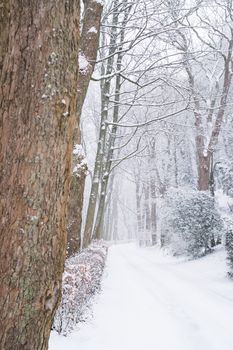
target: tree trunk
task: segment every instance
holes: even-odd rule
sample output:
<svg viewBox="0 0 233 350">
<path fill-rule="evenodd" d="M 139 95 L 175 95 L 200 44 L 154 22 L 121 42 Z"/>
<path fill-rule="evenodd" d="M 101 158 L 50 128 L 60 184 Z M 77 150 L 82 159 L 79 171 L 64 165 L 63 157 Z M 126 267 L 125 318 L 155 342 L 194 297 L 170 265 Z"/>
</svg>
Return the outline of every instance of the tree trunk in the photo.
<svg viewBox="0 0 233 350">
<path fill-rule="evenodd" d="M 157 242 L 157 219 L 156 200 L 156 193 L 155 182 L 155 178 L 151 177 L 150 182 L 150 186 L 151 204 L 151 229 L 152 241 L 152 245 L 155 245 Z"/>
<path fill-rule="evenodd" d="M 61 281 L 66 250 L 66 214 L 71 175 L 73 132 L 75 124 L 77 99 L 77 82 L 78 72 L 77 59 L 79 35 L 79 0 L 49 0 L 13 1 L 2 0 L 0 8 L 0 24 L 4 18 L 4 30 L 0 32 L 0 179 L 0 229 L 1 233 L 0 254 L 0 309 L 1 313 L 0 328 L 0 350 L 44 350 L 48 348 L 48 340 L 54 313 L 60 299 Z"/>
<path fill-rule="evenodd" d="M 112 199 L 113 185 L 113 181 L 111 181 L 110 187 L 112 188 L 110 189 L 106 203 L 106 218 L 104 224 L 104 239 L 108 241 L 110 241 L 112 236 L 111 237 L 112 225 L 112 219 L 113 215 L 112 208 Z"/>
<path fill-rule="evenodd" d="M 151 215 L 149 199 L 150 198 L 149 183 L 147 183 L 145 184 L 144 195 L 144 206 L 145 224 L 145 234 L 144 232 L 145 238 L 145 245 L 147 246 L 151 245 L 151 238 L 152 240 L 151 233 Z"/>
<path fill-rule="evenodd" d="M 102 231 L 104 218 L 105 206 L 107 196 L 107 192 L 108 182 L 109 176 L 103 176 L 103 178 L 101 182 L 101 191 L 100 196 L 97 213 L 96 215 L 96 219 L 93 236 L 95 238 L 93 239 L 99 240 L 103 237 L 103 233 Z"/>
<path fill-rule="evenodd" d="M 113 236 L 113 240 L 117 241 L 121 239 L 120 238 L 118 227 L 118 193 L 118 188 L 119 186 L 117 181 L 115 184 L 115 190 L 113 194 L 113 220 L 112 224 Z"/>
<path fill-rule="evenodd" d="M 71 192 L 69 197 L 68 212 L 68 221 L 67 230 L 68 234 L 67 251 L 67 257 L 69 257 L 80 251 L 81 247 L 81 236 L 82 214 L 85 182 L 87 170 L 87 165 L 84 154 L 82 150 L 82 147 L 79 142 L 76 146 L 73 156 L 73 162 L 74 166 L 73 169 L 73 173 L 71 183 Z"/>
<path fill-rule="evenodd" d="M 90 243 L 92 238 L 92 234 L 94 223 L 97 202 L 99 190 L 99 185 L 101 180 L 102 174 L 102 168 L 104 157 L 104 151 L 106 139 L 106 127 L 105 123 L 108 116 L 109 100 L 111 84 L 111 78 L 107 78 L 101 86 L 101 118 L 98 144 L 92 183 L 90 195 L 87 212 L 85 227 L 84 231 L 83 246 L 85 249 Z M 111 38 L 110 42 L 109 47 L 108 57 L 106 65 L 106 71 L 103 63 L 102 67 L 102 73 L 108 76 L 111 74 L 113 69 L 114 53 L 116 49 L 117 26 L 118 22 L 118 14 L 117 9 L 119 0 L 114 0 L 113 8 L 115 9 L 113 15 L 111 33 Z"/>
<path fill-rule="evenodd" d="M 174 176 L 175 174 L 174 178 L 175 182 L 174 180 L 174 185 L 177 189 L 179 185 L 178 178 L 178 172 L 177 157 L 177 152 L 176 137 L 174 139 L 174 145 L 173 143 L 174 151 L 173 149 L 174 165 Z"/>
<path fill-rule="evenodd" d="M 210 187 L 210 153 L 208 153 L 206 157 L 204 154 L 199 153 L 197 159 L 198 165 L 197 163 L 198 169 L 198 190 L 201 191 L 208 191 Z"/>
<path fill-rule="evenodd" d="M 186 71 L 188 75 L 189 83 L 192 92 L 194 105 L 194 112 L 196 133 L 195 142 L 197 159 L 198 181 L 197 186 L 199 191 L 208 191 L 210 188 L 210 169 L 211 155 L 215 150 L 216 146 L 218 143 L 219 136 L 224 118 L 227 101 L 232 79 L 231 69 L 232 63 L 233 35 L 233 32 L 232 35 L 231 40 L 229 40 L 229 44 L 227 54 L 224 59 L 224 69 L 223 84 L 219 103 L 219 107 L 216 111 L 215 121 L 213 123 L 213 109 L 211 108 L 207 113 L 207 119 L 208 123 L 212 123 L 212 127 L 211 130 L 208 144 L 205 145 L 205 134 L 203 124 L 204 119 L 201 113 L 201 107 L 198 95 L 195 91 L 195 81 L 194 76 L 190 67 L 187 60 L 185 64 Z M 215 100 L 210 101 L 214 107 L 215 104 Z M 220 95 L 220 92 L 217 93 Z"/>
<path fill-rule="evenodd" d="M 86 68 L 81 67 L 78 82 L 78 91 L 77 120 L 75 134 L 74 147 L 80 146 L 78 147 L 81 148 L 81 140 L 80 119 L 82 110 L 86 96 L 91 77 L 95 67 L 96 60 L 99 43 L 99 37 L 101 18 L 103 7 L 102 3 L 94 0 L 86 0 L 84 4 L 84 11 L 82 32 L 80 40 L 80 50 L 79 59 L 86 60 L 87 64 Z M 81 230 L 82 220 L 83 200 L 87 168 L 87 164 L 84 163 L 84 157 L 83 153 L 78 156 L 74 153 L 73 161 L 75 170 L 72 177 L 71 190 L 69 201 L 68 216 L 68 244 L 67 249 L 68 257 L 78 252 L 81 247 Z"/>
<path fill-rule="evenodd" d="M 102 101 L 101 122 L 99 134 L 99 139 L 94 169 L 93 178 L 90 195 L 87 212 L 85 227 L 84 231 L 83 246 L 85 249 L 90 243 L 92 238 L 92 234 L 95 216 L 97 202 L 99 191 L 99 186 L 101 181 L 102 173 L 102 167 L 103 163 L 104 151 L 106 136 L 106 129 L 105 122 L 107 118 L 108 113 L 108 109 L 109 97 L 108 97 L 110 90 L 110 82 L 108 82 L 105 87 L 105 89 L 102 93 Z"/>
<path fill-rule="evenodd" d="M 150 145 L 151 153 L 151 157 L 148 166 L 148 167 L 150 171 L 149 177 L 150 175 L 150 188 L 151 208 L 151 227 L 152 245 L 155 245 L 157 242 L 157 219 L 156 198 L 156 170 L 155 172 L 156 163 L 155 148 L 156 144 L 154 139 L 152 139 Z"/>
<path fill-rule="evenodd" d="M 104 219 L 105 209 L 105 204 L 107 193 L 109 179 L 112 165 L 112 161 L 114 153 L 114 148 L 116 140 L 117 130 L 118 129 L 117 125 L 113 125 L 109 138 L 109 139 L 104 148 L 104 155 L 102 158 L 102 169 L 100 180 L 101 180 L 100 189 L 100 197 L 98 205 L 95 223 L 93 235 L 95 239 L 100 239 L 104 236 L 104 232 L 102 232 Z M 119 118 L 119 108 L 121 85 L 121 78 L 120 74 L 116 75 L 115 90 L 114 98 L 113 117 L 113 123 L 117 123 Z M 125 27 L 128 19 L 129 7 L 126 13 L 125 12 L 120 39 L 120 44 L 123 45 L 125 38 Z M 123 53 L 122 55 L 122 45 L 118 49 L 116 69 L 119 73 L 122 68 Z M 104 91 L 103 95 L 106 96 L 106 90 L 109 95 L 110 89 L 109 81 L 107 80 L 101 87 Z M 105 107 L 103 103 L 103 111 Z"/>
<path fill-rule="evenodd" d="M 139 179 L 136 179 L 136 204 L 137 222 L 137 226 L 139 242 L 141 245 L 142 240 L 143 226 L 143 221 L 142 214 L 141 201 L 140 186 Z"/>
</svg>

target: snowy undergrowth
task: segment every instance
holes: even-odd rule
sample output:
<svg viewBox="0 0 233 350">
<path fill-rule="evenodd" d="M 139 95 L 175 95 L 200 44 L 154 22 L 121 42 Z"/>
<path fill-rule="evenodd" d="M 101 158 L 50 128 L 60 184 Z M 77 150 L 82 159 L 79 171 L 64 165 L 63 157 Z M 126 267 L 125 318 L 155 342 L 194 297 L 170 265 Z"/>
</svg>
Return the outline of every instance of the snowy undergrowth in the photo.
<svg viewBox="0 0 233 350">
<path fill-rule="evenodd" d="M 66 335 L 73 330 L 76 324 L 83 321 L 88 317 L 93 297 L 100 289 L 102 276 L 105 264 L 107 253 L 107 245 L 94 243 L 89 248 L 84 250 L 80 253 L 66 260 L 63 277 L 62 298 L 61 303 L 56 313 L 54 320 L 53 329 L 59 333 L 59 334 Z"/>
<path fill-rule="evenodd" d="M 161 245 L 168 248 L 172 254 L 177 256 L 182 255 L 186 255 L 195 258 L 202 256 L 211 251 L 211 249 L 217 242 L 224 233 L 224 228 L 223 221 L 220 214 L 217 209 L 213 198 L 207 193 L 193 190 L 189 188 L 172 188 L 167 193 L 163 201 L 161 208 L 160 223 L 161 241 Z"/>
</svg>

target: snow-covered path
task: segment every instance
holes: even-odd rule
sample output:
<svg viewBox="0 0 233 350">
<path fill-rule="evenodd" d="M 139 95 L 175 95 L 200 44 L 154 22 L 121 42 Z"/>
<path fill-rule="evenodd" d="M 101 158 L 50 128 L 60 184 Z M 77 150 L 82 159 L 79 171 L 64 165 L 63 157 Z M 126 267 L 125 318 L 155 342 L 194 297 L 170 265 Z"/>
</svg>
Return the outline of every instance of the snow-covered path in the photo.
<svg viewBox="0 0 233 350">
<path fill-rule="evenodd" d="M 187 350 L 233 350 L 233 283 L 226 278 L 225 254 L 222 250 L 215 252 L 209 256 L 199 260 L 186 262 L 164 256 L 160 251 L 153 248 L 141 249 L 133 244 L 111 246 L 109 252 L 102 292 L 97 298 L 94 308 L 93 319 L 86 324 L 82 324 L 78 330 L 66 338 L 52 334 L 49 350 Z"/>
</svg>

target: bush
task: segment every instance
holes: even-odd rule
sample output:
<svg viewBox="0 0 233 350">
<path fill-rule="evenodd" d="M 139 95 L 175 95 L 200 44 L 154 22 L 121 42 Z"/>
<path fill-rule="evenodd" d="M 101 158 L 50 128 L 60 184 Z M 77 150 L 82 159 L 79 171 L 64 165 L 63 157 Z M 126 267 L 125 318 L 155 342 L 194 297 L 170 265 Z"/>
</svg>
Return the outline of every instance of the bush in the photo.
<svg viewBox="0 0 233 350">
<path fill-rule="evenodd" d="M 228 277 L 233 278 L 233 222 L 231 217 L 230 216 L 225 218 L 226 233 L 225 236 L 225 246 L 227 254 L 227 264 L 229 269 L 228 273 Z"/>
<path fill-rule="evenodd" d="M 220 163 L 216 163 L 215 172 L 215 181 L 218 189 L 222 189 L 223 193 L 232 198 L 233 198 L 233 191 L 232 187 L 233 177 L 233 167 L 231 162 L 224 162 Z"/>
<path fill-rule="evenodd" d="M 210 243 L 223 229 L 223 223 L 219 214 L 215 206 L 214 199 L 207 193 L 193 190 L 189 188 L 182 188 L 177 189 L 171 189 L 165 196 L 162 207 L 161 220 L 161 246 L 167 246 L 174 255 L 188 255 L 195 258 L 203 255 L 212 249 Z"/>
<path fill-rule="evenodd" d="M 90 306 L 91 298 L 100 290 L 102 274 L 104 269 L 107 252 L 107 246 L 97 244 L 91 246 L 80 253 L 67 259 L 65 265 L 62 288 L 62 299 L 58 309 L 57 309 L 54 320 L 53 329 L 57 331 L 59 334 L 66 335 L 72 330 L 76 324 L 84 320 L 87 310 Z"/>
</svg>

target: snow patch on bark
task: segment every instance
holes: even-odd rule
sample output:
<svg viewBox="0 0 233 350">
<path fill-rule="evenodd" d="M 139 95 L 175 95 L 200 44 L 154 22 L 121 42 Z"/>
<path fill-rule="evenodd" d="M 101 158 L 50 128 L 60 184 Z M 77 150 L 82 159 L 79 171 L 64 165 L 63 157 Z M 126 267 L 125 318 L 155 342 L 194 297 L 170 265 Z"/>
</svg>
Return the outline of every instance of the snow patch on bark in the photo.
<svg viewBox="0 0 233 350">
<path fill-rule="evenodd" d="M 83 156 L 84 158 L 85 154 L 83 148 L 81 144 L 75 144 L 73 152 L 73 155 L 80 156 L 78 157 Z"/>
<path fill-rule="evenodd" d="M 91 27 L 88 31 L 88 33 L 93 33 L 97 34 L 97 29 L 95 27 Z"/>
<path fill-rule="evenodd" d="M 82 53 L 80 53 L 79 56 L 79 70 L 81 74 L 86 74 L 88 69 L 89 64 L 84 54 Z"/>
</svg>

